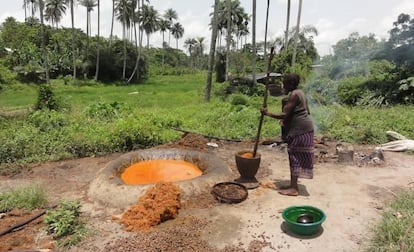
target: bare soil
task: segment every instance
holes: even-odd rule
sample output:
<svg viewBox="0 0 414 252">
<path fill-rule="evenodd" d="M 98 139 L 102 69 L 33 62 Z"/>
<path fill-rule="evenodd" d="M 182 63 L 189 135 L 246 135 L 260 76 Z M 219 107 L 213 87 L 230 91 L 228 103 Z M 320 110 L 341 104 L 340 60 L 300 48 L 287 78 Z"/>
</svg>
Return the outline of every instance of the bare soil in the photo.
<svg viewBox="0 0 414 252">
<path fill-rule="evenodd" d="M 107 156 L 65 160 L 35 164 L 29 166 L 17 175 L 0 177 L 0 192 L 35 184 L 39 184 L 45 189 L 50 205 L 58 204 L 61 199 L 70 200 L 80 200 L 82 204 L 82 216 L 92 233 L 83 242 L 69 249 L 58 248 L 53 238 L 46 233 L 46 229 L 42 216 L 12 232 L 0 236 L 0 251 L 23 250 L 66 251 L 361 251 L 367 244 L 372 226 L 378 221 L 388 202 L 396 196 L 400 190 L 411 190 L 414 182 L 414 155 L 392 152 L 384 153 L 385 161 L 373 158 L 372 154 L 375 146 L 353 146 L 355 153 L 353 163 L 340 163 L 335 150 L 338 143 L 321 138 L 316 143 L 314 176 L 313 180 L 300 180 L 299 197 L 280 196 L 274 189 L 289 182 L 288 160 L 285 145 L 259 145 L 261 164 L 256 177 L 260 183 L 261 187 L 249 191 L 249 197 L 240 204 L 224 204 L 218 201 L 209 192 L 183 201 L 177 218 L 160 224 L 149 230 L 138 232 L 127 232 L 119 220 L 124 212 L 119 209 L 109 209 L 90 200 L 87 195 L 88 186 L 99 170 L 124 153 L 115 153 Z M 284 229 L 281 211 L 289 205 L 311 204 L 324 210 L 327 215 L 327 219 L 320 234 L 313 237 L 298 237 Z M 236 151 L 253 149 L 254 143 L 248 142 L 235 142 L 204 138 L 197 135 L 187 134 L 180 140 L 162 147 L 175 147 L 210 152 L 227 163 L 234 173 L 235 180 L 240 176 L 234 161 Z M 16 209 L 0 215 L 0 232 L 19 222 L 39 213 L 41 209 L 30 211 Z M 215 143 L 219 147 L 214 147 L 206 143 Z"/>
</svg>

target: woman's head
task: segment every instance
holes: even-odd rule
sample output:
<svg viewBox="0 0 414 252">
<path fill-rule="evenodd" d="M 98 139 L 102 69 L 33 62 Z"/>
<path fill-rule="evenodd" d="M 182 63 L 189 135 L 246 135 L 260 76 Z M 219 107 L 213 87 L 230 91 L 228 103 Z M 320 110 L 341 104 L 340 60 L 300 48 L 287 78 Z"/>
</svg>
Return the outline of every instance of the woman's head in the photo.
<svg viewBox="0 0 414 252">
<path fill-rule="evenodd" d="M 299 75 L 294 73 L 290 73 L 290 74 L 285 75 L 283 82 L 283 87 L 285 91 L 289 92 L 297 88 L 299 84 L 300 80 L 300 76 Z"/>
</svg>

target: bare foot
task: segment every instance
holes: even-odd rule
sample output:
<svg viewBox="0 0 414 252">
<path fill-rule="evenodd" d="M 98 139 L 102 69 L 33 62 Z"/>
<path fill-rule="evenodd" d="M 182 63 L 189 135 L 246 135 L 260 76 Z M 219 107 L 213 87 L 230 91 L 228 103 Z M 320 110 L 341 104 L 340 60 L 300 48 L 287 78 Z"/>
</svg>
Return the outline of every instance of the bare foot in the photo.
<svg viewBox="0 0 414 252">
<path fill-rule="evenodd" d="M 298 190 L 294 188 L 289 188 L 280 190 L 279 189 L 279 193 L 283 195 L 290 196 L 298 196 L 299 194 Z"/>
</svg>

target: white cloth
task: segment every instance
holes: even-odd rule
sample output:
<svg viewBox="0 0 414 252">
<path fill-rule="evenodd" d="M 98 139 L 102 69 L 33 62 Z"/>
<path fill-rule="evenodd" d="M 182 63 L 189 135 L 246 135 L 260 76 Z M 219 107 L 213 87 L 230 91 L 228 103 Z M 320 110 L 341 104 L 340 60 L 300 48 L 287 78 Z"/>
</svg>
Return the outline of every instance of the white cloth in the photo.
<svg viewBox="0 0 414 252">
<path fill-rule="evenodd" d="M 414 151 L 414 140 L 404 139 L 406 140 L 399 140 L 393 141 L 380 145 L 378 148 L 384 151 L 388 151 L 401 152 L 405 151 L 412 150 Z"/>
</svg>

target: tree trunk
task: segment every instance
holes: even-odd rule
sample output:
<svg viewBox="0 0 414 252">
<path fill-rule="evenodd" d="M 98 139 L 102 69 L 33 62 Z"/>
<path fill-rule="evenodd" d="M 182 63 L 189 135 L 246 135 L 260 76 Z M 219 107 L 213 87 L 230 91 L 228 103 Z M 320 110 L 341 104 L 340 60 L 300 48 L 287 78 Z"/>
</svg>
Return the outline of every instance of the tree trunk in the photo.
<svg viewBox="0 0 414 252">
<path fill-rule="evenodd" d="M 126 45 L 127 41 L 126 36 L 126 14 L 125 5 L 123 8 L 123 25 L 122 23 L 123 29 L 123 72 L 122 79 L 125 80 L 126 76 L 126 64 L 127 58 L 126 60 L 127 54 Z"/>
<path fill-rule="evenodd" d="M 288 42 L 289 36 L 288 38 L 289 33 L 290 17 L 291 0 L 288 0 L 287 7 L 287 17 L 286 21 L 285 36 L 284 47 L 284 51 L 287 52 L 288 48 Z"/>
<path fill-rule="evenodd" d="M 76 68 L 76 51 L 77 53 L 76 44 L 75 32 L 74 23 L 74 5 L 73 0 L 70 1 L 71 15 L 71 20 L 72 38 L 72 50 L 73 68 L 73 84 L 76 84 L 77 73 Z"/>
<path fill-rule="evenodd" d="M 139 70 L 138 72 L 139 67 L 139 63 L 141 55 L 142 36 L 140 26 L 138 22 L 138 38 L 137 35 L 136 22 L 134 22 L 134 31 L 135 41 L 135 45 L 137 56 L 134 69 L 131 75 L 127 81 L 127 83 L 130 83 L 135 74 L 137 78 L 137 80 L 139 80 Z M 138 1 L 138 7 L 137 5 L 138 11 L 140 8 L 140 1 Z M 135 20 L 135 11 L 133 15 L 134 17 L 133 19 Z M 138 39 L 139 41 L 139 47 L 138 44 Z"/>
<path fill-rule="evenodd" d="M 299 4 L 297 20 L 296 31 L 295 33 L 294 44 L 292 57 L 292 61 L 291 65 L 292 67 L 296 64 L 296 60 L 297 48 L 298 38 L 300 26 L 300 22 L 302 7 L 302 0 L 299 0 Z"/>
<path fill-rule="evenodd" d="M 215 55 L 215 51 L 217 36 L 217 24 L 219 0 L 215 0 L 214 5 L 213 19 L 212 26 L 212 31 L 210 47 L 209 56 L 209 61 L 207 77 L 206 83 L 205 96 L 205 101 L 209 102 L 210 101 L 212 82 L 212 76 L 214 65 Z"/>
<path fill-rule="evenodd" d="M 100 51 L 100 0 L 98 0 L 97 3 L 98 16 L 97 33 L 98 40 L 97 45 L 97 53 L 96 64 L 95 81 L 97 81 L 99 76 Z"/>
<path fill-rule="evenodd" d="M 115 8 L 115 0 L 112 0 L 112 12 L 111 27 L 109 42 L 109 48 L 111 48 L 112 42 L 113 30 L 114 24 Z"/>
<path fill-rule="evenodd" d="M 227 10 L 227 23 L 226 32 L 227 30 L 226 37 L 226 63 L 225 76 L 225 80 L 228 81 L 229 77 L 230 58 L 230 52 L 231 34 L 231 0 L 226 0 Z"/>
<path fill-rule="evenodd" d="M 39 0 L 40 21 L 41 23 L 41 41 L 43 53 L 43 67 L 45 72 L 46 82 L 48 84 L 50 83 L 49 72 L 48 60 L 48 56 L 46 46 L 45 37 L 44 18 L 43 12 L 44 10 L 44 4 L 43 0 Z"/>
<path fill-rule="evenodd" d="M 252 48 L 253 52 L 252 63 L 252 74 L 253 84 L 256 85 L 256 55 L 257 57 L 256 48 L 256 0 L 253 0 L 252 3 L 253 3 L 252 10 L 253 14 L 252 15 Z"/>
</svg>

